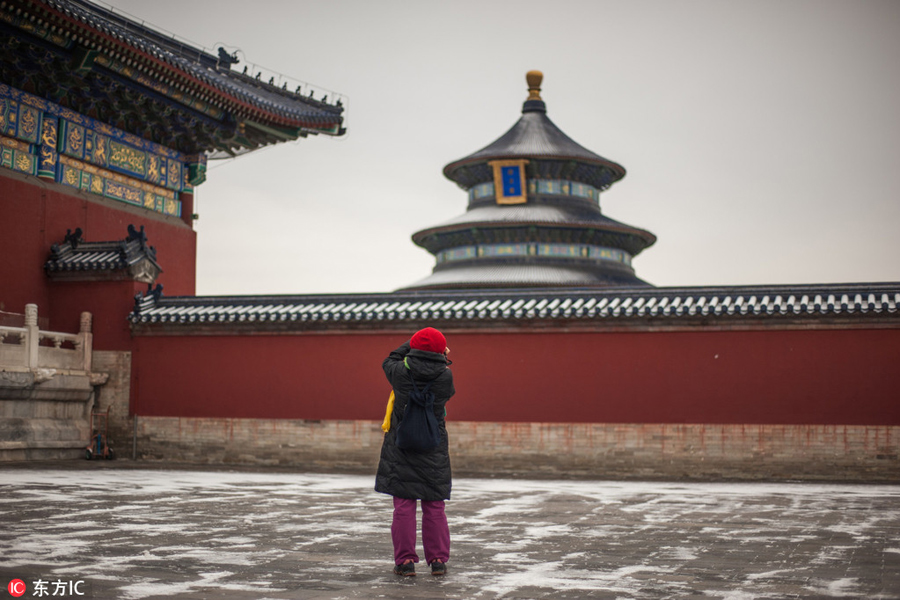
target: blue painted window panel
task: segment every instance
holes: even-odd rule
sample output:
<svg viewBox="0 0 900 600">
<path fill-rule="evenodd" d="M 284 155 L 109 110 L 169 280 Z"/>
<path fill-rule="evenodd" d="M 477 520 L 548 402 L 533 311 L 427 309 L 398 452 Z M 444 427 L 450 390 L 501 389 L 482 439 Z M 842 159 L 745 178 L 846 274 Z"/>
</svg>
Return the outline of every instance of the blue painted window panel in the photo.
<svg viewBox="0 0 900 600">
<path fill-rule="evenodd" d="M 521 166 L 506 166 L 501 168 L 501 173 L 503 189 L 502 194 L 506 197 L 517 197 L 522 195 L 522 189 Z"/>
</svg>

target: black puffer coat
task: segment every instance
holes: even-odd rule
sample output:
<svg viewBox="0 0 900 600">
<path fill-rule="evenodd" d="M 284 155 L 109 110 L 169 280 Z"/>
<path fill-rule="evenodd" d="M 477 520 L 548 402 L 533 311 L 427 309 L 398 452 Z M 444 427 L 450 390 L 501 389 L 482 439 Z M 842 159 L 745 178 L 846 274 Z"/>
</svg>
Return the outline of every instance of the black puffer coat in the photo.
<svg viewBox="0 0 900 600">
<path fill-rule="evenodd" d="M 395 399 L 390 430 L 385 434 L 376 479 L 375 490 L 395 497 L 433 501 L 449 499 L 451 490 L 451 470 L 445 421 L 445 404 L 455 392 L 452 375 L 444 355 L 410 348 L 409 341 L 388 355 L 383 364 L 383 368 L 395 394 Z M 402 450 L 395 445 L 396 432 L 403 415 L 411 388 L 410 373 L 420 389 L 430 381 L 434 381 L 430 389 L 435 395 L 434 409 L 441 431 L 441 443 L 433 450 L 423 453 Z"/>
</svg>

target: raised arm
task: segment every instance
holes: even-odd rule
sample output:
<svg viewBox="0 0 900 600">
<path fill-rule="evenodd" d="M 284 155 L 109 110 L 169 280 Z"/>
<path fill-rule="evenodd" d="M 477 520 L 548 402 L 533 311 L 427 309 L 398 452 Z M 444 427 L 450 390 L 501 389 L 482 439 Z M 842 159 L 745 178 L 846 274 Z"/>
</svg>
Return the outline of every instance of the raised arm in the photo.
<svg viewBox="0 0 900 600">
<path fill-rule="evenodd" d="M 410 350 L 410 342 L 408 341 L 390 353 L 388 357 L 383 360 L 383 369 L 389 382 L 393 383 L 393 378 L 399 369 L 406 369 L 402 362 Z"/>
</svg>

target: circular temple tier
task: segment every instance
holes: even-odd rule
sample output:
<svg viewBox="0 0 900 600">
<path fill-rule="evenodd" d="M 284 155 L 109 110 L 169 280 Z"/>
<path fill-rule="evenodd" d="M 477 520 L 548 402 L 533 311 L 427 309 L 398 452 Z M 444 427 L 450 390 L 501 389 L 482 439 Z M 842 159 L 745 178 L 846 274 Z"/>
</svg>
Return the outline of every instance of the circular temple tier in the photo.
<svg viewBox="0 0 900 600">
<path fill-rule="evenodd" d="M 466 213 L 439 225 L 414 233 L 413 241 L 437 257 L 433 274 L 405 288 L 410 290 L 440 288 L 591 287 L 650 286 L 636 276 L 630 261 L 657 240 L 653 233 L 615 221 L 602 214 L 599 195 L 626 174 L 624 167 L 587 149 L 568 137 L 546 115 L 546 106 L 540 95 L 543 73 L 532 70 L 525 76 L 530 90 L 518 122 L 500 138 L 480 150 L 445 166 L 443 174 L 469 193 Z"/>
</svg>

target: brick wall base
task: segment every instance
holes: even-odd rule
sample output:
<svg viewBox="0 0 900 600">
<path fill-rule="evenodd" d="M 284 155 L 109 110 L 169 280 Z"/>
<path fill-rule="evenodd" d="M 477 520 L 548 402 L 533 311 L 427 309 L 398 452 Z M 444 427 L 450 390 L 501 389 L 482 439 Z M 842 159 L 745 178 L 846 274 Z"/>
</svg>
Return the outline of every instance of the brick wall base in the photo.
<svg viewBox="0 0 900 600">
<path fill-rule="evenodd" d="M 381 426 L 368 421 L 319 421 L 297 420 L 223 419 L 138 416 L 137 420 L 136 437 L 137 457 L 141 459 L 196 463 L 294 467 L 304 469 L 355 472 L 371 469 L 377 464 L 382 438 Z"/>
<path fill-rule="evenodd" d="M 884 426 L 648 424 L 586 424 L 447 422 L 455 475 L 506 477 L 653 478 L 711 480 L 837 480 L 867 482 L 900 482 L 900 428 Z M 382 437 L 379 423 L 368 421 L 331 421 L 139 417 L 135 430 L 137 454 L 140 459 L 191 463 L 280 466 L 310 470 L 375 473 Z"/>
<path fill-rule="evenodd" d="M 93 411 L 104 412 L 108 410 L 108 429 L 109 443 L 117 456 L 127 458 L 132 456 L 133 419 L 129 414 L 130 390 L 132 353 L 128 351 L 93 351 L 93 371 L 109 374 L 109 379 L 97 391 Z"/>
<path fill-rule="evenodd" d="M 84 456 L 90 433 L 90 411 L 93 395 L 89 375 L 82 373 L 58 372 L 53 369 L 42 369 L 43 373 L 31 370 L 0 370 L 0 463 L 16 461 L 68 459 Z"/>
</svg>

